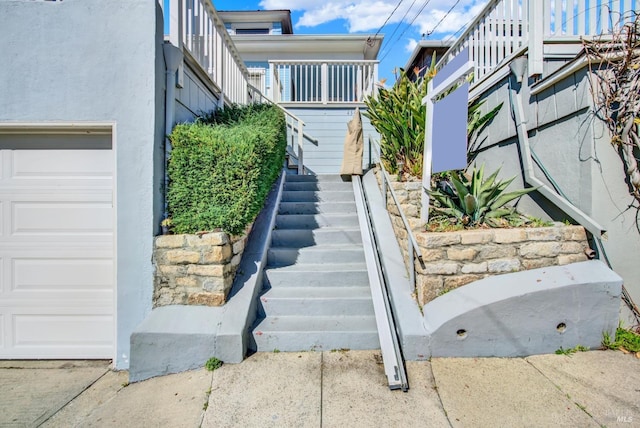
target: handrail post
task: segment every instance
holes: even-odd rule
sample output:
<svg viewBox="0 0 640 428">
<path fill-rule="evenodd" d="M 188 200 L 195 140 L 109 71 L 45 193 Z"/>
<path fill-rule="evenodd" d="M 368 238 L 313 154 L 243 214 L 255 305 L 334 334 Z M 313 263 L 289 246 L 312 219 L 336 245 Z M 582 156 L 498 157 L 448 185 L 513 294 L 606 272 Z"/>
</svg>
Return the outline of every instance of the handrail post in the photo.
<svg viewBox="0 0 640 428">
<path fill-rule="evenodd" d="M 294 152 L 295 154 L 295 137 L 294 135 L 296 127 L 295 128 L 296 120 L 291 117 L 287 115 L 285 115 L 287 124 L 290 131 L 290 146 L 293 154 Z M 289 126 L 289 122 L 290 120 L 291 124 Z"/>
<path fill-rule="evenodd" d="M 407 250 L 409 253 L 409 267 L 410 283 L 413 291 L 416 287 L 416 283 L 415 260 L 415 254 L 412 246 L 409 237 L 407 237 Z"/>
<path fill-rule="evenodd" d="M 387 205 L 388 204 L 387 199 L 387 186 L 386 177 L 384 173 L 384 170 L 381 170 L 381 178 L 382 184 L 383 198 L 385 210 L 388 210 Z"/>
<path fill-rule="evenodd" d="M 303 142 L 304 138 L 303 131 L 303 124 L 304 123 L 299 120 L 298 121 L 298 172 L 299 176 L 304 174 L 303 155 Z"/>
</svg>

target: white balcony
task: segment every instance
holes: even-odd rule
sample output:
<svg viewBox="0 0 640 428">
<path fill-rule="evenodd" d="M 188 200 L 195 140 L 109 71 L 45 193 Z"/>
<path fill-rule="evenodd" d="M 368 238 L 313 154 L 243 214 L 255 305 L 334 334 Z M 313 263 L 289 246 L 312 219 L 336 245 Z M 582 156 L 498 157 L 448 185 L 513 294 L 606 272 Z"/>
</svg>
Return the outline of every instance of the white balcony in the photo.
<svg viewBox="0 0 640 428">
<path fill-rule="evenodd" d="M 375 94 L 378 68 L 378 61 L 371 60 L 351 61 L 332 61 L 314 60 L 294 61 L 269 61 L 270 87 L 268 93 L 273 100 L 280 103 L 313 104 L 319 104 L 323 105 L 332 104 L 363 103 L 366 98 Z"/>
</svg>

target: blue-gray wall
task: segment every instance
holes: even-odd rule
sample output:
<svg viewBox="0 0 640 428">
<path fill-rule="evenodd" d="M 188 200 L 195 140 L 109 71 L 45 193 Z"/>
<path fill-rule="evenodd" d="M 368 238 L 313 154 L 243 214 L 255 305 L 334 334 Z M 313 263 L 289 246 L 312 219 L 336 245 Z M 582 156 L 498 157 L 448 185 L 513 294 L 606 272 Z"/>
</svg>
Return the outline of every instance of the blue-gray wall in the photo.
<svg viewBox="0 0 640 428">
<path fill-rule="evenodd" d="M 219 96 L 218 94 L 214 95 L 214 89 L 207 85 L 206 79 L 200 76 L 198 72 L 194 70 L 191 65 L 185 63 L 184 68 L 183 88 L 176 88 L 175 115 L 175 123 L 191 122 L 199 115 L 212 111 L 217 107 Z"/>
<path fill-rule="evenodd" d="M 148 0 L 109 1 L 99 0 L 67 0 L 60 2 L 5 0 L 0 3 L 0 29 L 2 66 L 0 70 L 0 121 L 31 122 L 98 122 L 114 124 L 114 153 L 116 157 L 117 257 L 117 336 L 115 362 L 117 368 L 129 367 L 129 334 L 151 309 L 152 285 L 152 240 L 157 229 L 162 205 L 159 200 L 162 180 L 161 148 L 163 144 L 164 65 L 161 52 L 162 34 L 162 20 L 158 4 Z"/>
<path fill-rule="evenodd" d="M 640 302 L 640 266 L 637 261 L 640 250 L 640 235 L 636 221 L 637 209 L 627 209 L 635 200 L 629 194 L 621 161 L 602 122 L 595 117 L 587 68 L 583 68 L 555 85 L 532 97 L 529 86 L 525 83 L 521 89 L 531 148 L 548 174 L 571 202 L 601 225 L 607 232 L 604 247 L 615 271 L 623 277 L 626 286 L 635 300 Z M 511 113 L 509 93 L 509 78 L 505 78 L 480 96 L 487 101 L 483 107 L 486 111 L 502 102 L 503 106 L 499 114 L 478 138 L 476 143 L 480 149 L 476 159 L 477 164 L 485 164 L 487 172 L 491 172 L 500 166 L 502 178 L 517 177 L 512 186 L 519 189 L 523 186 L 524 178 L 515 126 Z M 519 205 L 520 210 L 532 215 L 553 220 L 564 220 L 566 216 L 542 196 L 535 192 L 528 196 L 523 197 Z M 535 176 L 552 187 L 551 181 L 540 166 L 534 164 Z M 545 64 L 548 70 L 546 77 L 562 63 L 554 62 Z"/>
<path fill-rule="evenodd" d="M 298 107 L 291 105 L 286 105 L 287 109 L 305 122 L 305 133 L 318 140 L 317 146 L 305 139 L 304 146 L 304 164 L 312 172 L 316 174 L 339 174 L 343 156 L 344 140 L 347 133 L 347 123 L 352 119 L 355 109 L 355 105 L 351 106 L 329 107 L 324 106 L 314 107 Z M 362 115 L 364 146 L 363 164 L 367 165 L 369 157 L 368 144 L 368 136 L 372 135 L 379 141 L 379 136 L 368 119 Z M 364 106 L 360 106 L 361 113 L 367 110 Z"/>
</svg>

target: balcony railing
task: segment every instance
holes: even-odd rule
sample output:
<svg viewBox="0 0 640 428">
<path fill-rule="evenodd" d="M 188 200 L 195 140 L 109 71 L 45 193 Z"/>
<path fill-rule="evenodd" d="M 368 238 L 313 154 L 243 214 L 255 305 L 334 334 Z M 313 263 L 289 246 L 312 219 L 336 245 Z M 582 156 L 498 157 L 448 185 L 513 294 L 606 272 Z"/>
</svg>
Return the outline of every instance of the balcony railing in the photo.
<svg viewBox="0 0 640 428">
<path fill-rule="evenodd" d="M 270 61 L 270 96 L 275 102 L 292 103 L 319 103 L 323 104 L 342 103 L 361 103 L 367 97 L 375 94 L 378 77 L 378 61 Z"/>
<path fill-rule="evenodd" d="M 228 102 L 243 104 L 248 102 L 248 87 L 249 73 L 247 69 L 210 0 L 164 0 L 164 15 L 169 18 L 168 40 L 174 45 L 182 49 L 184 53 L 192 58 L 206 73 L 211 80 L 220 90 Z"/>
<path fill-rule="evenodd" d="M 477 82 L 526 48 L 529 50 L 529 75 L 542 74 L 543 42 L 555 39 L 572 39 L 578 41 L 580 36 L 591 36 L 610 32 L 624 23 L 624 11 L 633 10 L 638 0 L 491 0 L 470 24 L 439 63 L 438 67 L 442 66 L 464 49 L 469 48 L 471 59 L 476 66 L 474 77 Z"/>
</svg>

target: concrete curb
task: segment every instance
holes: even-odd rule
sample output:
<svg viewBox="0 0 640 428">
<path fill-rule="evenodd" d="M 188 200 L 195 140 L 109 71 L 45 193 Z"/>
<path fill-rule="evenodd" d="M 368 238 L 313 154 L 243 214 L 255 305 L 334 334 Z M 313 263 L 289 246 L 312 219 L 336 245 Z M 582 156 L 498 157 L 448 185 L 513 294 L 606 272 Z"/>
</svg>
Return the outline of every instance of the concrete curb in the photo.
<svg viewBox="0 0 640 428">
<path fill-rule="evenodd" d="M 555 266 L 490 277 L 472 283 L 451 291 L 423 306 L 425 323 L 430 340 L 432 357 L 509 357 L 553 353 L 560 348 L 569 349 L 579 345 L 594 349 L 601 345 L 603 331 L 613 335 L 618 324 L 622 279 L 601 262 L 595 260 L 560 266 Z"/>
<path fill-rule="evenodd" d="M 363 177 L 363 185 L 371 214 L 371 218 L 379 248 L 384 249 L 380 254 L 383 270 L 387 284 L 390 300 L 395 316 L 396 325 L 399 332 L 404 360 L 426 360 L 429 356 L 429 341 L 421 313 L 416 301 L 411 296 L 412 287 L 409 282 L 407 270 L 395 234 L 373 171 L 369 170 Z"/>
</svg>

